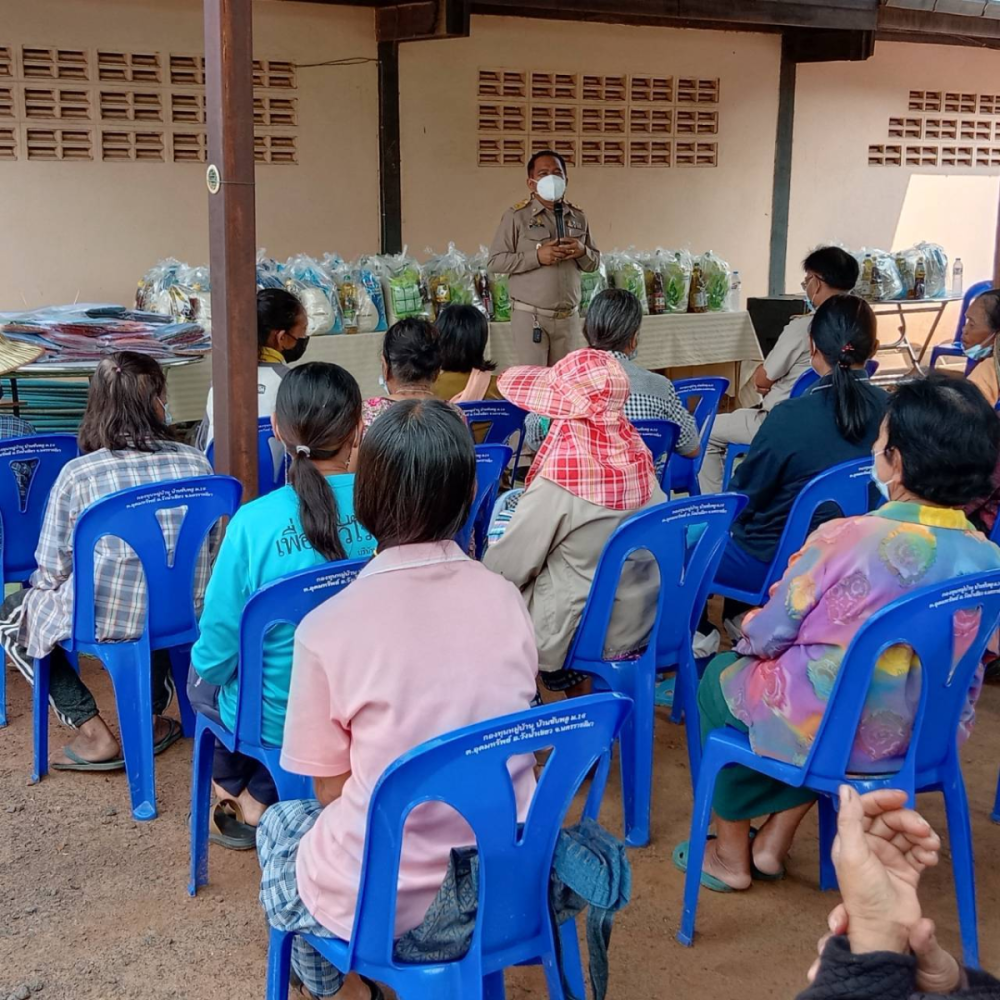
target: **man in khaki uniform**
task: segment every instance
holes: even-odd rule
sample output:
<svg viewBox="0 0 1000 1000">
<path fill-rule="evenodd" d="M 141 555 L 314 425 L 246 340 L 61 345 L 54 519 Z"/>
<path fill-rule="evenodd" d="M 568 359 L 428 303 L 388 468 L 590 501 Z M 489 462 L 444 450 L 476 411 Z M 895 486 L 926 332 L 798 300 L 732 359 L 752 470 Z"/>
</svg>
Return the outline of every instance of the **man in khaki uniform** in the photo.
<svg viewBox="0 0 1000 1000">
<path fill-rule="evenodd" d="M 489 273 L 508 275 L 512 307 L 512 327 L 515 355 L 519 364 L 552 365 L 571 351 L 582 326 L 578 311 L 581 293 L 581 271 L 592 272 L 598 268 L 600 256 L 592 241 L 586 216 L 579 208 L 563 200 L 566 186 L 566 165 L 560 154 L 547 150 L 534 155 L 527 166 L 530 197 L 506 212 L 490 248 Z M 555 209 L 555 202 L 563 203 L 564 238 L 558 239 Z"/>
<path fill-rule="evenodd" d="M 769 413 L 775 406 L 788 398 L 798 377 L 810 368 L 809 331 L 813 319 L 811 314 L 792 317 L 763 363 L 756 368 L 746 388 L 751 388 L 762 397 L 762 402 L 754 407 L 738 409 L 716 417 L 699 477 L 702 494 L 721 492 L 726 452 L 729 444 L 750 444 Z M 824 247 L 812 252 L 803 263 L 805 277 L 802 287 L 809 305 L 815 309 L 832 296 L 852 292 L 858 280 L 859 266 L 854 257 L 838 247 Z"/>
</svg>

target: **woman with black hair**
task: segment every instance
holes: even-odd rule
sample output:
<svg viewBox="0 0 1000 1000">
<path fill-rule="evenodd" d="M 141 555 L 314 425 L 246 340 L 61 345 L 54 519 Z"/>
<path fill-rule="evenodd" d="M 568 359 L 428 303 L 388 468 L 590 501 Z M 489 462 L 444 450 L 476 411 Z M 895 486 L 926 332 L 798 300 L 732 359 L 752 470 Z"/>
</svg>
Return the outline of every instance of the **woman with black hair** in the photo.
<svg viewBox="0 0 1000 1000">
<path fill-rule="evenodd" d="M 502 400 L 502 395 L 497 388 L 495 375 L 496 363 L 486 358 L 489 329 L 488 319 L 480 310 L 470 305 L 453 304 L 448 306 L 438 315 L 437 324 L 441 357 L 441 371 L 434 385 L 436 398 L 453 402 L 472 402 L 482 400 Z"/>
<path fill-rule="evenodd" d="M 354 476 L 347 470 L 351 453 L 360 438 L 362 398 L 352 374 L 332 363 L 311 362 L 290 370 L 279 387 L 273 419 L 275 434 L 291 457 L 289 484 L 243 506 L 230 522 L 209 583 L 199 637 L 192 651 L 188 691 L 194 706 L 235 728 L 241 614 L 249 598 L 262 587 L 282 576 L 332 560 L 370 556 L 376 547 L 372 535 L 358 524 L 354 511 Z M 268 770 L 251 758 L 230 752 L 217 743 L 213 770 L 214 790 L 219 803 L 213 814 L 212 840 L 230 848 L 247 849 L 254 847 L 255 828 L 264 810 L 278 798 Z M 292 663 L 293 628 L 281 623 L 266 635 L 263 653 L 263 740 L 278 747 L 282 739 Z"/>
<path fill-rule="evenodd" d="M 921 588 L 1000 568 L 1000 549 L 972 527 L 960 508 L 988 485 L 1000 444 L 1000 422 L 974 385 L 942 374 L 901 383 L 890 399 L 872 453 L 872 480 L 887 503 L 869 514 L 830 521 L 810 536 L 763 607 L 747 614 L 736 650 L 711 661 L 698 688 L 702 739 L 714 728 L 730 727 L 748 735 L 756 754 L 800 765 L 805 760 L 830 699 L 845 652 L 863 623 L 890 603 Z M 747 889 L 753 879 L 780 880 L 796 829 L 816 797 L 808 789 L 791 787 L 740 766 L 720 772 L 714 796 L 717 836 L 707 845 L 701 884 L 720 892 Z M 919 664 L 906 646 L 890 646 L 878 659 L 846 769 L 853 774 L 879 776 L 899 770 L 908 747 L 919 685 Z M 970 735 L 983 670 L 974 679 L 959 730 L 960 740 Z M 969 640 L 968 622 L 955 621 L 956 650 Z M 674 849 L 674 864 L 686 868 L 687 843 Z M 750 821 L 762 815 L 770 818 L 752 834 Z"/>
<path fill-rule="evenodd" d="M 77 734 L 51 766 L 59 770 L 108 771 L 125 768 L 118 741 L 99 714 L 97 703 L 59 644 L 71 634 L 73 608 L 73 534 L 80 514 L 95 501 L 126 488 L 212 474 L 211 468 L 201 451 L 175 442 L 169 424 L 164 371 L 154 358 L 133 352 L 119 352 L 101 360 L 91 378 L 87 406 L 78 434 L 81 456 L 66 463 L 50 491 L 36 553 L 37 567 L 28 587 L 9 596 L 0 609 L 0 642 L 20 672 L 33 684 L 35 659 L 50 655 L 50 701 L 59 720 Z M 95 556 L 95 589 L 98 641 L 137 640 L 145 628 L 147 597 L 141 565 L 131 548 L 118 538 L 108 537 L 100 541 Z M 168 650 L 152 653 L 152 703 L 154 715 L 154 752 L 160 753 L 182 736 L 179 723 L 162 716 L 174 693 Z M 183 518 L 181 508 L 162 512 L 162 528 L 168 551 L 175 545 Z M 193 597 L 200 607 L 211 564 L 208 545 L 197 561 Z"/>
<path fill-rule="evenodd" d="M 328 937 L 350 938 L 359 884 L 369 802 L 375 785 L 388 765 L 420 743 L 462 727 L 527 708 L 534 696 L 538 660 L 531 623 L 517 588 L 466 556 L 452 540 L 468 516 L 476 486 L 476 460 L 471 434 L 457 409 L 439 400 L 405 400 L 377 420 L 361 442 L 355 491 L 358 520 L 379 542 L 379 553 L 352 584 L 307 616 L 297 630 L 281 764 L 289 771 L 313 777 L 316 799 L 282 801 L 265 813 L 256 842 L 262 869 L 261 902 L 273 926 Z M 465 820 L 441 803 L 423 803 L 409 813 L 400 862 L 395 935 L 420 925 L 446 874 L 451 849 L 474 840 Z M 381 998 L 380 988 L 353 975 L 345 977 L 297 936 L 292 953 L 293 968 L 313 997 Z M 534 789 L 533 757 L 512 756 L 509 765 L 522 819 Z"/>
<path fill-rule="evenodd" d="M 717 580 L 749 588 L 759 586 L 769 569 L 792 506 L 801 489 L 818 474 L 835 465 L 868 455 L 885 411 L 888 394 L 871 383 L 864 366 L 877 349 L 877 320 L 869 304 L 854 295 L 836 295 L 826 300 L 815 313 L 810 331 L 810 354 L 813 368 L 822 376 L 808 394 L 780 403 L 767 417 L 732 480 L 730 490 L 747 495 L 749 502 L 732 529 L 730 541 L 717 574 Z M 739 613 L 734 602 L 729 602 L 724 615 L 728 620 Z"/>
<path fill-rule="evenodd" d="M 414 317 L 399 321 L 389 328 L 383 339 L 380 382 L 386 392 L 386 396 L 365 400 L 363 407 L 363 422 L 366 430 L 373 421 L 397 402 L 409 399 L 435 399 L 435 383 L 441 371 L 442 362 L 440 340 L 437 328 L 427 320 Z"/>
<path fill-rule="evenodd" d="M 268 288 L 257 291 L 258 413 L 259 417 L 270 417 L 273 413 L 278 389 L 285 374 L 289 371 L 288 364 L 301 360 L 310 339 L 307 333 L 308 316 L 299 299 L 285 289 Z M 214 438 L 214 393 L 210 386 L 206 406 L 206 414 L 197 435 L 197 444 L 205 450 Z"/>
</svg>

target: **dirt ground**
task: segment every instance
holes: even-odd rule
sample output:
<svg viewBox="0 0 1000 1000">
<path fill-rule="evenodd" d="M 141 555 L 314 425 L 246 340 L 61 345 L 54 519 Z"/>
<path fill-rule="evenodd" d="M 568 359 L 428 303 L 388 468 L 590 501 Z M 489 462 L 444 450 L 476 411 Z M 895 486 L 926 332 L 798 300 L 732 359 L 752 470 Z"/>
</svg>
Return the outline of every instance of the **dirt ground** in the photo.
<svg viewBox="0 0 1000 1000">
<path fill-rule="evenodd" d="M 36 992 L 44 1000 L 209 1000 L 264 996 L 267 933 L 257 899 L 259 874 L 255 854 L 210 849 L 210 884 L 194 900 L 188 896 L 188 805 L 191 743 L 184 740 L 157 759 L 159 818 L 149 823 L 132 822 L 124 774 L 53 774 L 37 786 L 29 786 L 31 731 L 29 688 L 19 676 L 8 671 L 9 727 L 0 731 L 0 1000 Z M 676 942 L 683 878 L 668 862 L 673 845 L 687 836 L 691 797 L 683 732 L 662 716 L 657 722 L 653 845 L 631 853 L 635 884 L 631 905 L 617 918 L 611 949 L 610 1000 L 710 997 L 725 1000 L 795 997 L 836 896 L 819 893 L 815 818 L 807 819 L 791 860 L 789 879 L 779 884 L 755 884 L 750 892 L 726 897 L 703 891 L 695 947 L 686 949 Z M 996 866 L 1000 829 L 989 820 L 1000 762 L 1000 686 L 984 690 L 976 731 L 963 756 L 978 854 L 980 936 L 984 968 L 1000 970 L 1000 866 Z M 922 892 L 925 911 L 937 921 L 944 944 L 958 950 L 958 935 L 950 868 L 946 864 L 926 875 Z M 537 968 L 508 973 L 511 1000 L 546 997 L 545 983 Z M 84 675 L 113 720 L 111 692 L 104 672 L 90 665 Z M 617 784 L 609 786 L 604 822 L 620 832 Z M 944 833 L 943 810 L 937 795 L 920 800 L 928 818 Z M 65 732 L 53 722 L 50 740 L 54 748 L 65 742 Z"/>
</svg>

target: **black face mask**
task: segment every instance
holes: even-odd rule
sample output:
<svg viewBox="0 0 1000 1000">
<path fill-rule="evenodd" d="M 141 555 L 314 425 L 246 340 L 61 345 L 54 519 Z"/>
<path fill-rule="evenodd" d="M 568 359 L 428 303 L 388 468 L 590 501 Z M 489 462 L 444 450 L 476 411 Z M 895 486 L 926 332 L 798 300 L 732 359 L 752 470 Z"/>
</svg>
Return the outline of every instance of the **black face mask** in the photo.
<svg viewBox="0 0 1000 1000">
<path fill-rule="evenodd" d="M 293 363 L 301 359 L 307 348 L 310 338 L 304 337 L 297 340 L 294 347 L 290 349 L 281 351 L 284 358 L 287 363 Z"/>
</svg>

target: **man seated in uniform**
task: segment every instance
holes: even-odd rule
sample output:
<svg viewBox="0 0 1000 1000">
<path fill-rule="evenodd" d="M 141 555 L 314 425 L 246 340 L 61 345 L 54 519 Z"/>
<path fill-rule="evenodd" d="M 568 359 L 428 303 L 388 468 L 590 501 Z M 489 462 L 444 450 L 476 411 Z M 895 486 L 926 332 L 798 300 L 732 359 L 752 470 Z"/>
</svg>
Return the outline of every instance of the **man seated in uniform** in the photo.
<svg viewBox="0 0 1000 1000">
<path fill-rule="evenodd" d="M 750 444 L 769 412 L 779 403 L 788 398 L 796 381 L 810 366 L 809 332 L 813 311 L 834 295 L 852 291 L 856 286 L 859 274 L 859 265 L 853 256 L 838 247 L 824 247 L 814 251 L 803 262 L 805 277 L 802 286 L 811 312 L 791 319 L 765 360 L 754 372 L 750 381 L 763 398 L 762 403 L 752 408 L 738 409 L 728 414 L 720 414 L 715 421 L 700 475 L 702 493 L 717 493 L 721 491 L 726 450 L 729 444 Z"/>
<path fill-rule="evenodd" d="M 549 149 L 534 154 L 527 165 L 530 196 L 505 213 L 490 249 L 489 273 L 508 275 L 512 309 L 512 331 L 516 364 L 542 366 L 554 364 L 580 345 L 581 320 L 578 314 L 581 292 L 581 271 L 592 272 L 598 269 L 600 256 L 592 240 L 586 216 L 578 207 L 564 200 L 567 183 L 566 163 L 561 155 Z M 562 220 L 562 237 L 559 233 L 559 216 Z"/>
</svg>

